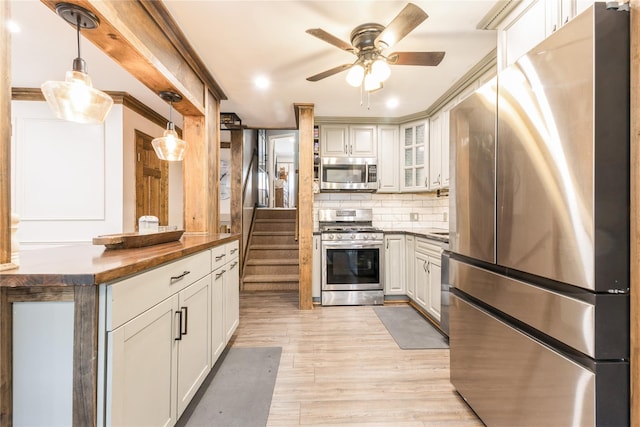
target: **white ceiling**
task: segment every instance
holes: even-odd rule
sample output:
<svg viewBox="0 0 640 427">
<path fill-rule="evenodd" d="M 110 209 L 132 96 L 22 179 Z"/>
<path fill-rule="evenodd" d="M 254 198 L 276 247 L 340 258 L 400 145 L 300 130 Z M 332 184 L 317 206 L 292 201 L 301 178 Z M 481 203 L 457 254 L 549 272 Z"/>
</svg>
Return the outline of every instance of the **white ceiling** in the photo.
<svg viewBox="0 0 640 427">
<path fill-rule="evenodd" d="M 379 117 L 402 117 L 424 111 L 474 65 L 496 46 L 495 32 L 475 29 L 477 24 L 494 4 L 495 0 L 427 0 L 413 2 L 429 14 L 429 18 L 386 53 L 393 51 L 447 51 L 444 59 L 438 67 L 392 66 L 392 74 L 382 90 L 371 95 L 369 108 L 360 105 L 360 90 L 347 85 L 344 72 L 317 82 L 306 81 L 307 77 L 342 64 L 352 63 L 355 57 L 304 32 L 310 28 L 321 28 L 349 43 L 351 30 L 366 21 L 387 25 L 405 5 L 407 1 L 260 1 L 168 0 L 165 5 L 228 98 L 221 105 L 222 111 L 238 113 L 244 125 L 255 128 L 295 128 L 293 103 L 314 103 L 316 116 Z M 62 80 L 76 55 L 75 30 L 37 0 L 12 0 L 11 15 L 22 26 L 22 32 L 12 35 L 12 87 L 38 87 L 46 80 Z M 82 54 L 95 87 L 105 90 L 126 91 L 163 115 L 168 116 L 168 106 L 157 95 L 138 82 L 89 42 L 82 39 Z M 265 90 L 256 89 L 252 81 L 261 74 L 271 79 L 271 86 Z M 400 104 L 394 109 L 388 109 L 385 102 L 396 97 Z"/>
</svg>

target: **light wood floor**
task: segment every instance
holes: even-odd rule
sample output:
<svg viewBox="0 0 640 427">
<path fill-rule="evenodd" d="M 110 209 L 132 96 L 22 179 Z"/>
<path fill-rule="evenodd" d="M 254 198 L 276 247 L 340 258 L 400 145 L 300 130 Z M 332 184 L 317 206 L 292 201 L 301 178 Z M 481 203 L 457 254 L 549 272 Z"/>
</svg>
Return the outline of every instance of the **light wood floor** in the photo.
<svg viewBox="0 0 640 427">
<path fill-rule="evenodd" d="M 483 425 L 455 392 L 449 381 L 449 350 L 403 350 L 399 348 L 371 307 L 318 307 L 309 311 L 298 311 L 298 293 L 242 293 L 240 299 L 240 322 L 232 347 L 278 346 L 283 348 L 267 426 L 330 426 L 374 427 L 479 426 Z"/>
</svg>

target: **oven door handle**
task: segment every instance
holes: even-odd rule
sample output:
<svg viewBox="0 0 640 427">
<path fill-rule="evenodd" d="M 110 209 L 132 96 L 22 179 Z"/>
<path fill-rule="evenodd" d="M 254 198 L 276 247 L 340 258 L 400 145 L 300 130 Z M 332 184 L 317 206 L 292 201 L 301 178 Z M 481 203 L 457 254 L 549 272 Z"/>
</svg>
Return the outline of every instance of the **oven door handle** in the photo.
<svg viewBox="0 0 640 427">
<path fill-rule="evenodd" d="M 382 249 L 384 245 L 383 246 L 383 242 L 375 243 L 369 243 L 363 244 L 346 242 L 342 243 L 337 243 L 331 242 L 333 243 L 323 243 L 323 247 L 327 249 L 336 248 L 360 249 L 366 249 L 371 248 L 373 249 L 378 248 Z"/>
</svg>

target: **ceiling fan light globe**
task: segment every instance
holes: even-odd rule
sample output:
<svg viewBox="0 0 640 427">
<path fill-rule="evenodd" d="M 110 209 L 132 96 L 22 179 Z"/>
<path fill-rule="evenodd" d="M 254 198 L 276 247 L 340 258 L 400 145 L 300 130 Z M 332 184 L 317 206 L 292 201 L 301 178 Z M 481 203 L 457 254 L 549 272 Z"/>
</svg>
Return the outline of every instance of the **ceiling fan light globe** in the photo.
<svg viewBox="0 0 640 427">
<path fill-rule="evenodd" d="M 383 82 L 387 80 L 390 76 L 391 72 L 390 68 L 386 61 L 382 59 L 377 59 L 379 60 L 374 61 L 371 67 L 371 72 L 379 82 Z"/>
<path fill-rule="evenodd" d="M 365 76 L 364 81 L 364 87 L 365 91 L 374 91 L 380 89 L 382 85 L 382 82 L 375 77 L 375 75 L 369 73 Z"/>
<path fill-rule="evenodd" d="M 362 83 L 364 75 L 365 69 L 359 64 L 357 64 L 351 67 L 346 76 L 346 80 L 348 84 L 354 87 L 359 87 Z"/>
</svg>

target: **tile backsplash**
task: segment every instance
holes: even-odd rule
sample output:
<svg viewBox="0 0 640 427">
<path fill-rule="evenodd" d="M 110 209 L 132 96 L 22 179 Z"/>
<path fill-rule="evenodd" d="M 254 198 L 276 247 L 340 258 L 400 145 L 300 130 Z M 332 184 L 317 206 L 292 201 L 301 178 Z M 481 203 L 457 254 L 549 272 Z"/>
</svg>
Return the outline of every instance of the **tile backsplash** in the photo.
<svg viewBox="0 0 640 427">
<path fill-rule="evenodd" d="M 449 196 L 438 197 L 433 193 L 417 193 L 389 194 L 367 193 L 350 193 L 340 192 L 338 193 L 319 193 L 314 195 L 314 226 L 318 228 L 318 209 L 365 208 L 371 208 L 373 212 L 373 225 L 386 230 L 400 230 L 409 231 L 415 229 L 435 228 L 448 229 L 449 209 Z M 417 214 L 418 221 L 411 221 L 411 214 Z"/>
</svg>

